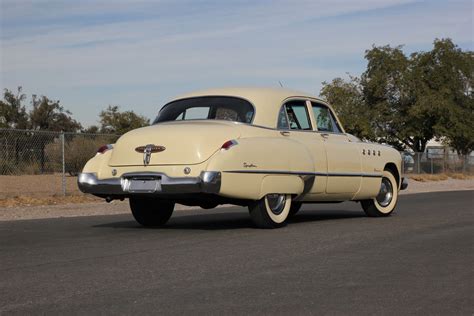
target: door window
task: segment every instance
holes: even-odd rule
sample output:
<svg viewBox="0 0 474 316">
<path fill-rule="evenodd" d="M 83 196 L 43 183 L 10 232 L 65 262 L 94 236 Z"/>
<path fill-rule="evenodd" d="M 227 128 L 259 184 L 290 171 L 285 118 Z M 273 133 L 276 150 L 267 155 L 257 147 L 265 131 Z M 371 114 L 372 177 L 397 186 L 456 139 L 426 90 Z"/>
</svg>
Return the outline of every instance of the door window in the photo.
<svg viewBox="0 0 474 316">
<path fill-rule="evenodd" d="M 312 103 L 312 107 L 317 126 L 318 131 L 330 132 L 337 133 L 341 133 L 341 129 L 340 129 L 336 120 L 331 112 L 328 107 L 320 104 Z"/>
<path fill-rule="evenodd" d="M 278 129 L 304 130 L 310 130 L 312 129 L 305 101 L 299 100 L 287 102 L 281 109 L 278 120 Z"/>
</svg>

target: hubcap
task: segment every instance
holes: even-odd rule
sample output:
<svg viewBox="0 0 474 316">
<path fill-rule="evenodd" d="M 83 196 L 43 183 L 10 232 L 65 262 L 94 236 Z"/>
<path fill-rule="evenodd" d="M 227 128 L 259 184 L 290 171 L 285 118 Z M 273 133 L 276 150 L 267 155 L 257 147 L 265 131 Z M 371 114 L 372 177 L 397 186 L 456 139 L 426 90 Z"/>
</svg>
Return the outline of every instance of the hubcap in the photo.
<svg viewBox="0 0 474 316">
<path fill-rule="evenodd" d="M 266 198 L 267 198 L 268 205 L 270 209 L 273 214 L 277 215 L 281 214 L 285 206 L 286 198 L 287 197 L 283 194 L 268 194 Z"/>
<path fill-rule="evenodd" d="M 380 190 L 376 198 L 377 201 L 380 206 L 384 207 L 388 206 L 391 202 L 393 197 L 393 188 L 391 183 L 389 179 L 384 177 L 381 184 Z"/>
</svg>

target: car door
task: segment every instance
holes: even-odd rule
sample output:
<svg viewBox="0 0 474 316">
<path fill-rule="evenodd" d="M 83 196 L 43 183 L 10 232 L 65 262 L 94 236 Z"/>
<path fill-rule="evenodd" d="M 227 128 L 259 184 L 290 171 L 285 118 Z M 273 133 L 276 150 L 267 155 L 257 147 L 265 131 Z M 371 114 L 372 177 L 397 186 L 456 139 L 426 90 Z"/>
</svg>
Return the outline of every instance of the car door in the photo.
<svg viewBox="0 0 474 316">
<path fill-rule="evenodd" d="M 345 194 L 352 195 L 359 190 L 361 183 L 361 160 L 358 148 L 347 136 L 343 131 L 336 119 L 330 108 L 321 103 L 311 102 L 312 113 L 317 129 L 317 138 L 322 139 L 326 153 L 327 163 L 327 178 L 326 193 L 331 194 Z"/>
<path fill-rule="evenodd" d="M 293 99 L 284 103 L 280 110 L 278 121 L 278 127 L 281 135 L 297 141 L 303 144 L 311 154 L 314 164 L 314 176 L 316 176 L 316 180 L 307 193 L 324 193 L 326 189 L 326 181 L 327 165 L 325 149 L 322 139 L 315 138 L 310 116 L 307 101 L 303 99 Z M 300 170 L 306 172 L 309 170 Z"/>
</svg>

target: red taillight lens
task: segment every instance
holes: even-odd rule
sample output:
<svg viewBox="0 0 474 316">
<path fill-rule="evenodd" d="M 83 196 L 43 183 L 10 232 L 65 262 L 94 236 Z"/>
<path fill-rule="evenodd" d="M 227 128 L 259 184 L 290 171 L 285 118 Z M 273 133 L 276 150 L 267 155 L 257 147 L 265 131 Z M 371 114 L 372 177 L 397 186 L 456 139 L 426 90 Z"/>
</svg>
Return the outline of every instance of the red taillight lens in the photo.
<svg viewBox="0 0 474 316">
<path fill-rule="evenodd" d="M 226 142 L 221 146 L 222 149 L 227 150 L 233 146 L 237 145 L 238 144 L 236 140 L 230 140 Z"/>
<path fill-rule="evenodd" d="M 104 145 L 100 147 L 97 151 L 98 154 L 102 154 L 109 150 L 113 148 L 114 147 L 110 144 L 106 144 L 108 145 Z"/>
</svg>

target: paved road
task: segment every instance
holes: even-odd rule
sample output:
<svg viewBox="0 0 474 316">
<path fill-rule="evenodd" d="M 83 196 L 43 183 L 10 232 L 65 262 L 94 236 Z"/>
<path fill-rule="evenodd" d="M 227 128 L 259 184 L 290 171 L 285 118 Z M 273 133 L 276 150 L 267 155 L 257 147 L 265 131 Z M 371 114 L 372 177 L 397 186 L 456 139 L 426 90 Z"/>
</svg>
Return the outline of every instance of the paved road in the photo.
<svg viewBox="0 0 474 316">
<path fill-rule="evenodd" d="M 91 314 L 105 313 L 112 314 L 150 313 L 227 314 L 248 313 L 275 314 L 462 314 L 471 315 L 474 311 L 474 248 L 473 191 L 402 196 L 396 215 L 383 219 L 365 218 L 356 203 L 307 206 L 286 228 L 275 230 L 253 229 L 244 208 L 231 208 L 209 211 L 202 210 L 177 212 L 165 229 L 142 229 L 127 215 L 102 216 L 9 222 L 0 222 L 0 313 Z"/>
</svg>

